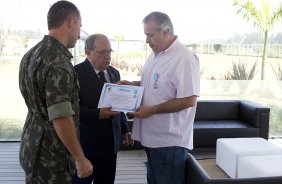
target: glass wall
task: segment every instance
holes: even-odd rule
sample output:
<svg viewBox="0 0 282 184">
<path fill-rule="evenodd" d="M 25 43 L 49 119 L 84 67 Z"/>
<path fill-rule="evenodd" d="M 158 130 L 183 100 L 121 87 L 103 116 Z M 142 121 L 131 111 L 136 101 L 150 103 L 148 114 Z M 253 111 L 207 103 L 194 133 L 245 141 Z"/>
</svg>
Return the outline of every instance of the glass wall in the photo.
<svg viewBox="0 0 282 184">
<path fill-rule="evenodd" d="M 19 139 L 20 135 L 24 122 L 27 110 L 23 99 L 20 92 L 18 85 L 18 70 L 19 66 L 20 58 L 13 58 L 8 60 L 0 65 L 0 84 L 1 88 L 0 93 L 0 140 L 10 140 Z"/>
<path fill-rule="evenodd" d="M 270 108 L 270 128 L 269 137 L 282 137 L 282 102 L 281 104 L 282 98 L 282 81 L 269 81 L 247 80 L 201 80 L 201 95 L 200 99 L 232 99 L 249 100 L 266 106 Z"/>
<path fill-rule="evenodd" d="M 235 99 L 250 100 L 269 107 L 271 108 L 270 117 L 270 137 L 282 137 L 282 86 L 282 81 L 261 81 L 253 80 L 247 81 L 241 80 L 209 80 L 201 79 L 201 97 L 198 99 Z M 27 110 L 25 104 L 18 87 L 18 65 L 7 65 L 0 66 L 0 84 L 1 88 L 0 93 L 0 140 L 16 140 L 20 139 L 20 136 L 24 122 Z M 120 69 L 122 75 L 122 79 L 127 80 L 136 80 L 140 79 L 136 72 L 130 72 L 125 69 Z"/>
</svg>

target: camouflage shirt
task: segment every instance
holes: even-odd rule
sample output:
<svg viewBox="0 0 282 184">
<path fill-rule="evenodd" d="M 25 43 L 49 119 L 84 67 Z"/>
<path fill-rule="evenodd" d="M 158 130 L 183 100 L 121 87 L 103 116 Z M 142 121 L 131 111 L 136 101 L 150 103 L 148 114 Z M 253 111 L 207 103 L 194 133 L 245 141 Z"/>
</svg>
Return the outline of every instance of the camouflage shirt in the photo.
<svg viewBox="0 0 282 184">
<path fill-rule="evenodd" d="M 55 172 L 60 171 L 69 172 L 68 174 L 73 174 L 75 169 L 73 159 L 68 151 L 60 140 L 53 126 L 52 121 L 57 118 L 64 117 L 72 115 L 77 127 L 78 127 L 79 109 L 78 94 L 79 88 L 77 78 L 72 65 L 70 61 L 72 57 L 71 53 L 60 43 L 55 39 L 46 35 L 41 42 L 40 42 L 24 55 L 20 64 L 19 79 L 19 87 L 28 109 L 28 113 L 22 133 L 20 149 L 20 163 L 25 171 L 27 176 L 32 174 L 35 166 L 37 162 L 44 166 L 48 167 Z"/>
</svg>

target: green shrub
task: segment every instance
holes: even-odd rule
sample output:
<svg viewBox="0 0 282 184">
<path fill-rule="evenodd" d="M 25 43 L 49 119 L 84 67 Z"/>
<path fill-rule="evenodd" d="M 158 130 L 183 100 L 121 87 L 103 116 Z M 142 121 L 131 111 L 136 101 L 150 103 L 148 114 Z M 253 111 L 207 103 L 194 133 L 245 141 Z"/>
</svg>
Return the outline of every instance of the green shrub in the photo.
<svg viewBox="0 0 282 184">
<path fill-rule="evenodd" d="M 279 63 L 278 62 L 278 67 L 277 72 L 271 63 L 271 66 L 274 72 L 277 79 L 278 80 L 282 80 L 282 68 L 281 68 Z"/>
<path fill-rule="evenodd" d="M 256 70 L 257 60 L 254 64 L 251 69 L 252 70 L 248 70 L 248 66 L 246 62 L 241 62 L 239 59 L 239 63 L 232 62 L 232 70 L 228 72 L 232 80 L 252 80 L 256 74 L 257 72 Z"/>
<path fill-rule="evenodd" d="M 24 120 L 14 119 L 0 119 L 0 140 L 19 140 L 21 136 L 22 129 L 24 124 Z"/>
<path fill-rule="evenodd" d="M 269 131 L 270 136 L 277 136 L 281 137 L 282 133 L 282 106 L 281 106 L 274 104 L 271 104 L 267 105 L 271 108 L 270 115 L 270 127 Z"/>
</svg>

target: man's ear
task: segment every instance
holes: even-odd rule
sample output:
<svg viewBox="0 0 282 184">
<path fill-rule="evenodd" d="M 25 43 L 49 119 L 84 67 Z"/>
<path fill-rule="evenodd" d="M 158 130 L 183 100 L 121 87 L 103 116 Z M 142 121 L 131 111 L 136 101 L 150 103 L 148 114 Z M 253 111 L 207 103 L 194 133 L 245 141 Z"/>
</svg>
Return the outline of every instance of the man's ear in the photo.
<svg viewBox="0 0 282 184">
<path fill-rule="evenodd" d="M 170 30 L 168 29 L 167 29 L 163 32 L 166 34 L 170 34 Z"/>
<path fill-rule="evenodd" d="M 69 29 L 70 28 L 74 25 L 72 24 L 75 24 L 76 18 L 72 16 L 69 16 L 66 21 L 67 21 L 67 25 Z"/>
<path fill-rule="evenodd" d="M 86 56 L 90 55 L 90 50 L 86 49 L 85 50 L 85 55 L 88 55 Z"/>
</svg>

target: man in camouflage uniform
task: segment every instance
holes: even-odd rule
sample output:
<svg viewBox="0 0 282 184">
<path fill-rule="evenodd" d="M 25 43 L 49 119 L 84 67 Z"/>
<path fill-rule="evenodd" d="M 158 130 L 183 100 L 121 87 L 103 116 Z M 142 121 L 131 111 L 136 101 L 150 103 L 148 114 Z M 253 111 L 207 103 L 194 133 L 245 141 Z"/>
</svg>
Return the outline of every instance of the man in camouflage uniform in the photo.
<svg viewBox="0 0 282 184">
<path fill-rule="evenodd" d="M 19 86 L 28 108 L 28 113 L 22 134 L 20 149 L 20 163 L 24 170 L 26 175 L 26 183 L 33 184 L 39 184 L 43 183 L 54 184 L 70 184 L 72 176 L 77 168 L 78 177 L 87 177 L 92 173 L 93 167 L 90 162 L 86 159 L 80 146 L 77 131 L 79 117 L 79 111 L 78 94 L 79 88 L 76 76 L 72 65 L 70 62 L 72 56 L 68 49 L 74 47 L 80 33 L 81 19 L 79 11 L 75 5 L 67 1 L 58 1 L 50 7 L 48 14 L 48 26 L 49 34 L 44 36 L 43 40 L 26 53 L 22 59 L 20 66 L 19 79 Z"/>
</svg>

